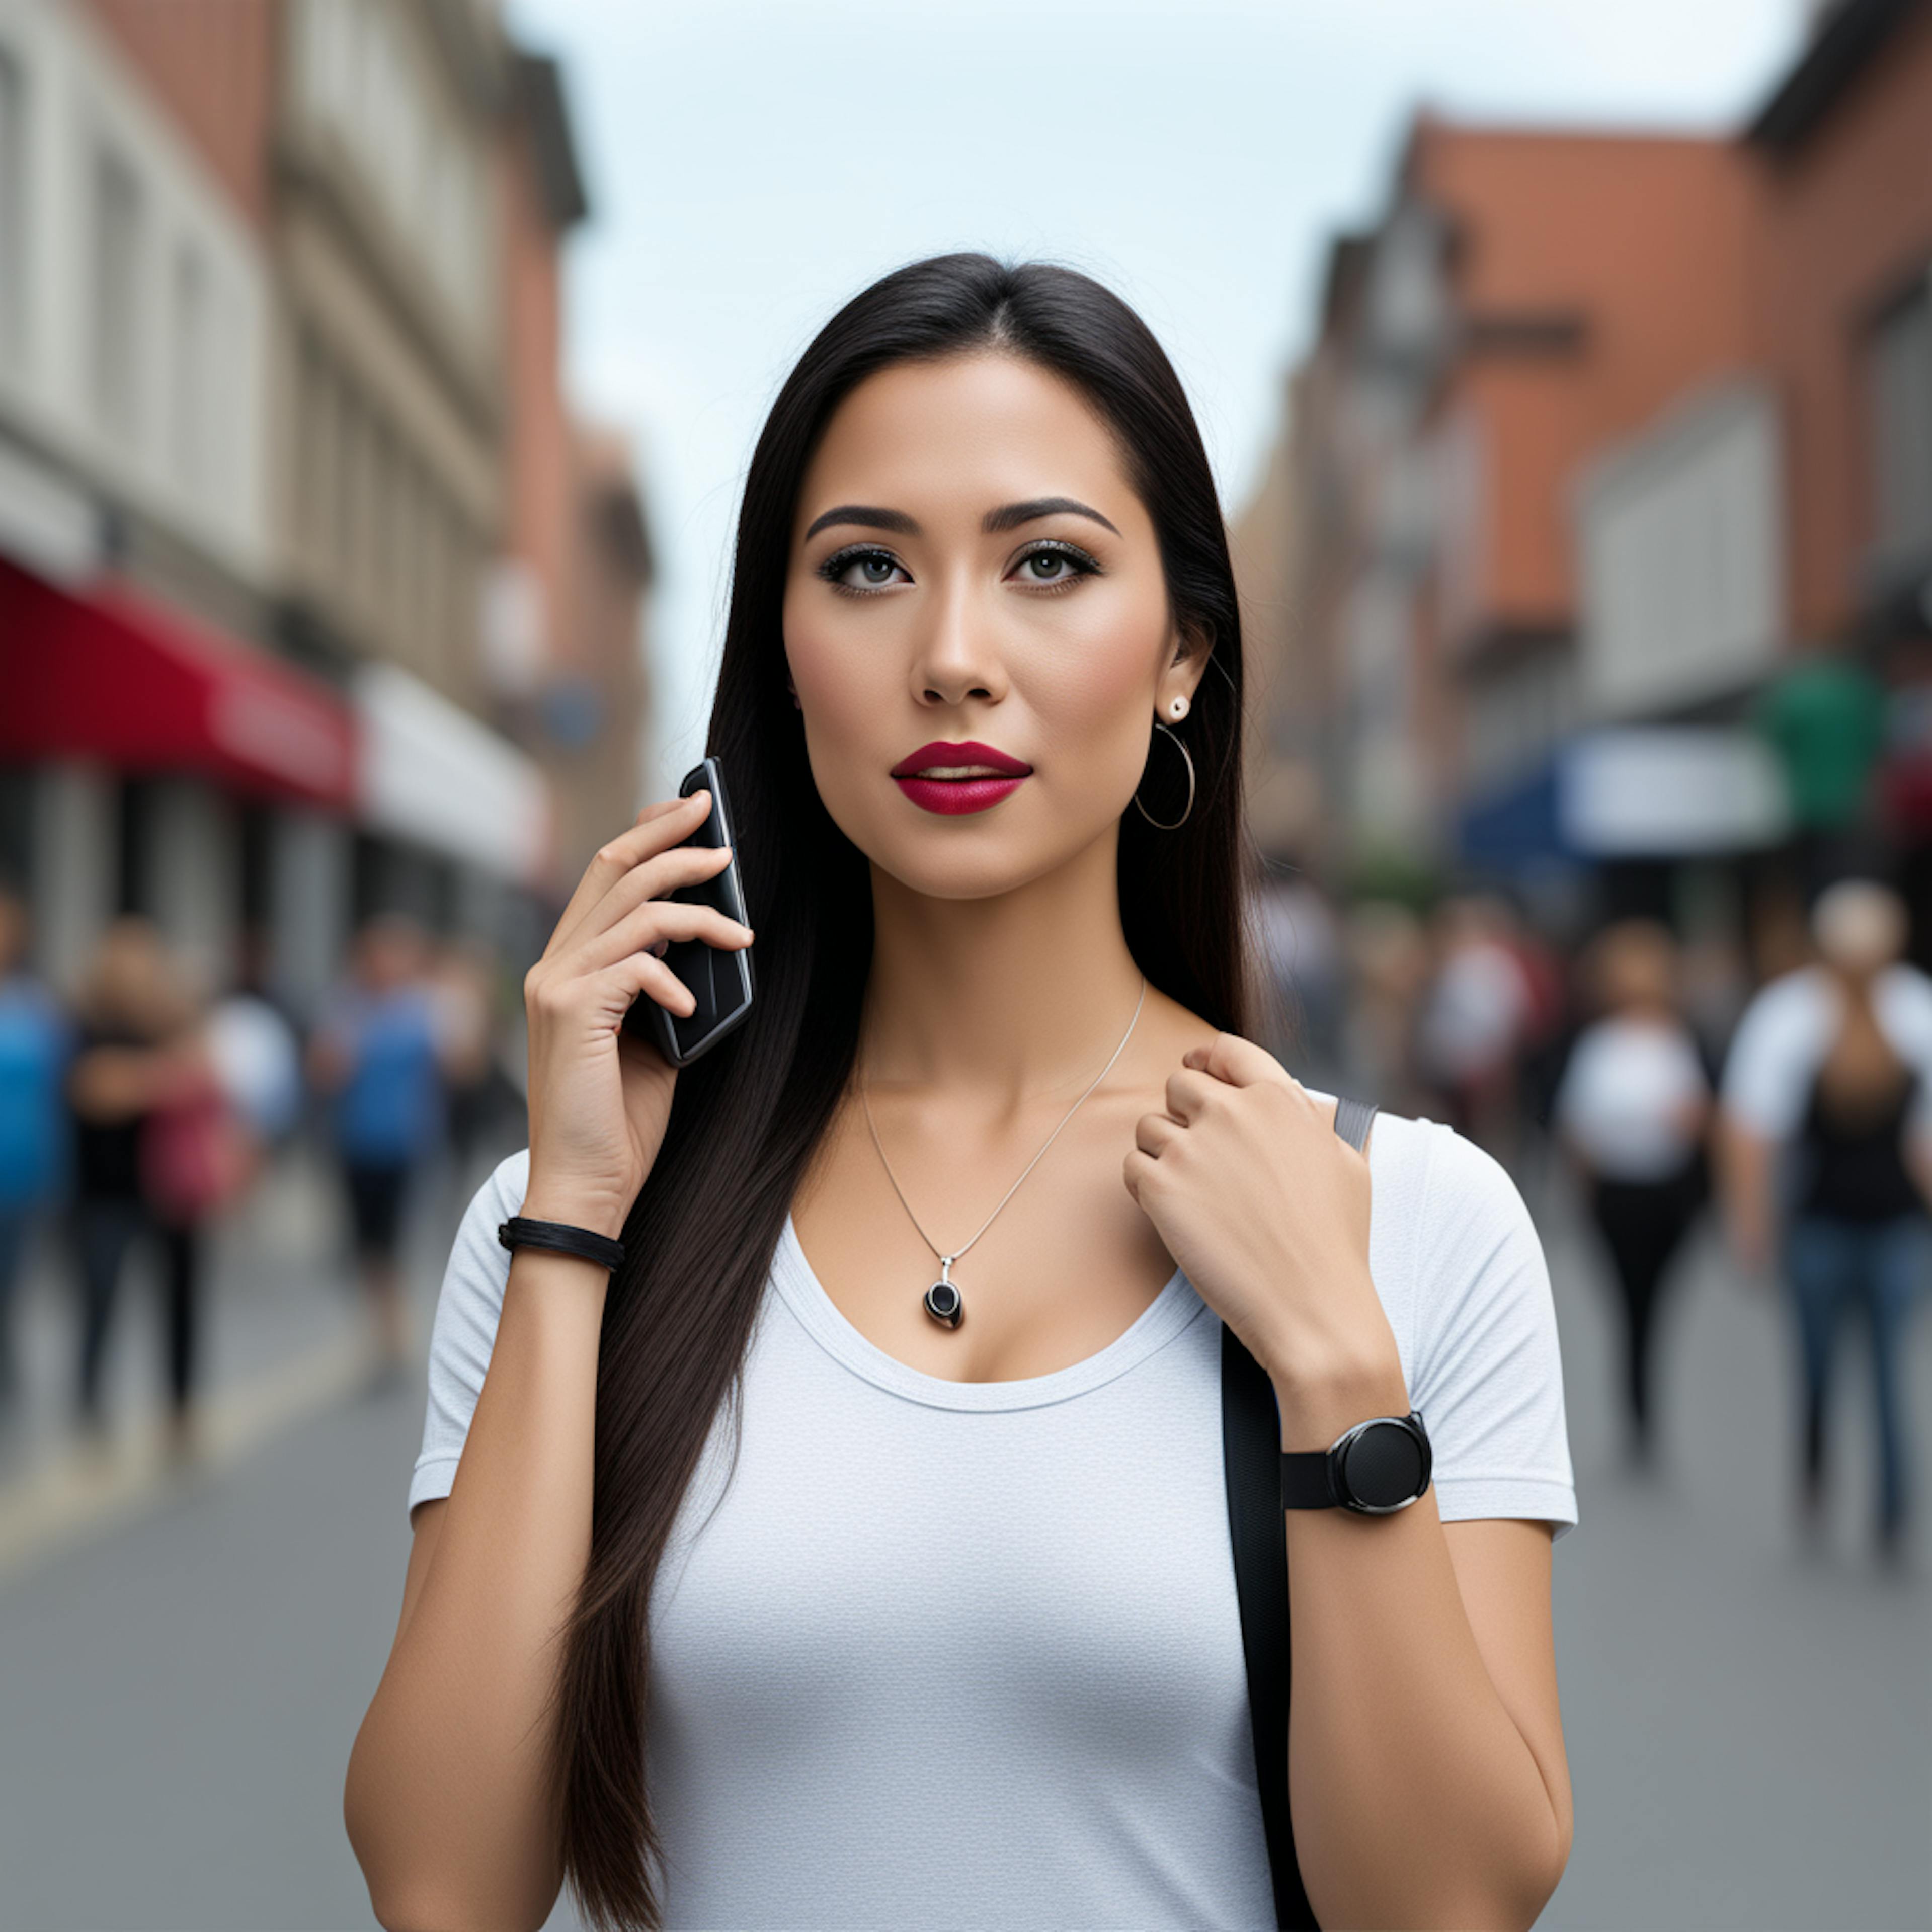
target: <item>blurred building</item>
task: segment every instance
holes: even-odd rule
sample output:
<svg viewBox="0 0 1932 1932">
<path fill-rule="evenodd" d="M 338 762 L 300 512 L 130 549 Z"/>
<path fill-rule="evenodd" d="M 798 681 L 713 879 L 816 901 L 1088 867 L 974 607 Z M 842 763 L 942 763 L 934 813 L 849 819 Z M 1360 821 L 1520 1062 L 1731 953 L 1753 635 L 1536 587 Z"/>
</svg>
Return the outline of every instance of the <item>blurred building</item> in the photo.
<svg viewBox="0 0 1932 1932">
<path fill-rule="evenodd" d="M 1746 131 L 1708 139 L 1414 124 L 1382 220 L 1334 244 L 1312 346 L 1292 376 L 1282 435 L 1264 488 L 1235 524 L 1245 595 L 1273 613 L 1277 674 L 1261 728 L 1256 798 L 1312 796 L 1327 862 L 1343 868 L 1393 851 L 1433 868 L 1592 894 L 1601 910 L 1641 909 L 1734 932 L 1810 806 L 1846 831 L 1862 823 L 1857 747 L 1873 640 L 1894 642 L 1894 689 L 1924 680 L 1892 710 L 1892 835 L 1932 799 L 1932 670 L 1912 655 L 1932 618 L 1932 6 L 1927 0 L 1850 0 L 1820 12 L 1802 58 Z M 1793 772 L 1816 740 L 1817 775 Z"/>
<path fill-rule="evenodd" d="M 552 61 L 524 53 L 516 59 L 511 138 L 503 151 L 508 435 L 507 548 L 485 585 L 483 670 L 497 716 L 536 754 L 550 787 L 556 814 L 551 858 L 554 889 L 567 894 L 598 846 L 628 824 L 638 808 L 646 699 L 640 621 L 653 564 L 631 453 L 619 435 L 584 422 L 573 413 L 561 386 L 560 260 L 562 238 L 589 212 L 557 70 Z"/>
<path fill-rule="evenodd" d="M 159 910 L 207 971 L 225 970 L 233 946 L 237 800 L 346 810 L 354 783 L 350 719 L 334 693 L 281 669 L 260 648 L 272 631 L 274 536 L 266 491 L 268 363 L 273 306 L 260 156 L 268 133 L 265 22 L 242 6 L 184 9 L 169 58 L 178 80 L 199 70 L 207 83 L 192 121 L 177 116 L 118 30 L 140 10 L 0 0 L 0 678 L 8 696 L 0 710 L 1 862 L 31 887 L 43 956 L 58 978 L 71 980 L 100 926 L 122 907 Z"/>
<path fill-rule="evenodd" d="M 217 982 L 232 975 L 244 932 L 260 932 L 280 990 L 305 1006 L 333 976 L 354 920 L 392 908 L 524 951 L 566 870 L 561 832 L 597 815 L 578 796 L 602 785 L 605 820 L 634 809 L 642 694 L 640 599 L 649 568 L 634 484 L 601 455 L 588 466 L 560 403 L 556 255 L 584 207 L 559 76 L 507 40 L 494 0 L 0 0 L 0 871 L 27 884 L 45 966 L 68 982 L 103 922 L 124 907 L 152 912 Z M 506 688 L 498 591 L 526 567 L 544 584 L 547 612 Z"/>
</svg>

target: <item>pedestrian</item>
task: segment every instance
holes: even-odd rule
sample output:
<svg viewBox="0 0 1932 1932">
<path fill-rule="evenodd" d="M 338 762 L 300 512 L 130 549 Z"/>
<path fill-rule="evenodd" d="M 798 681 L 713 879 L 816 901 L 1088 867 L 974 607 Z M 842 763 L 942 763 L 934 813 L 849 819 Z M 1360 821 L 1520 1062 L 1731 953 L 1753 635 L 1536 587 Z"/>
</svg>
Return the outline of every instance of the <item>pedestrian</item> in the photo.
<svg viewBox="0 0 1932 1932">
<path fill-rule="evenodd" d="M 334 1144 L 344 1177 L 360 1280 L 370 1310 L 382 1379 L 400 1373 L 409 1356 L 410 1336 L 399 1252 L 412 1182 L 440 1142 L 445 1116 L 440 1013 L 428 976 L 430 950 L 427 937 L 413 922 L 398 914 L 370 920 L 356 936 L 351 980 L 327 1011 L 310 1043 L 310 1073 L 318 1088 L 333 1098 Z"/>
<path fill-rule="evenodd" d="M 15 895 L 0 888 L 0 1408 L 6 1407 L 17 1391 L 20 1375 L 14 1336 L 14 1303 L 27 1247 L 38 1220 L 54 1204 L 69 1167 L 69 1136 L 63 1084 L 71 1042 L 70 1028 L 55 999 L 26 968 L 26 908 Z"/>
<path fill-rule="evenodd" d="M 1599 1014 L 1579 1033 L 1558 1084 L 1552 1110 L 1558 1140 L 1578 1167 L 1589 1210 L 1615 1270 L 1622 1317 L 1622 1396 L 1628 1460 L 1640 1468 L 1653 1460 L 1652 1366 L 1657 1306 L 1667 1271 L 1710 1190 L 1705 1142 L 1712 1102 L 1711 1088 L 1682 1007 L 1678 948 L 1668 928 L 1650 919 L 1625 919 L 1599 934 L 1581 962 L 1590 1004 Z"/>
<path fill-rule="evenodd" d="M 1526 1208 L 1502 1168 L 1444 1125 L 1363 1112 L 1303 1087 L 1244 1034 L 1252 994 L 1239 783 L 1241 628 L 1213 472 L 1178 378 L 1142 321 L 1075 272 L 952 255 L 886 277 L 828 323 L 781 391 L 748 469 L 711 741 L 726 773 L 752 926 L 678 893 L 716 875 L 726 854 L 686 845 L 712 801 L 668 800 L 599 850 L 530 977 L 531 1148 L 499 1167 L 458 1232 L 439 1307 L 404 1617 L 350 1766 L 346 1817 L 379 1916 L 388 1922 L 542 1922 L 566 1874 L 595 1923 L 634 1925 L 1175 1924 L 1528 1923 L 1562 1870 L 1570 1814 L 1549 1620 L 1552 1535 L 1575 1520 L 1548 1275 Z M 622 1024 L 634 999 L 692 1011 L 663 946 L 745 947 L 757 932 L 756 998 L 742 1026 L 680 1072 Z M 1256 1541 L 1230 1541 L 1222 1374 L 1262 1396 Z M 1248 1666 L 1285 1684 L 1292 1648 L 1294 1726 L 1256 1724 Z M 1235 1576 L 1274 1575 L 1280 1609 L 1244 1634 Z M 1330 1449 L 1358 1425 L 1370 1448 L 1331 1485 Z"/>
<path fill-rule="evenodd" d="M 1422 1074 L 1438 1096 L 1449 1124 L 1510 1166 L 1518 1148 L 1519 1059 L 1535 1016 L 1534 992 L 1514 946 L 1510 910 L 1492 894 L 1472 893 L 1454 896 L 1439 905 L 1432 921 L 1437 960 L 1416 1021 L 1415 1052 Z"/>
<path fill-rule="evenodd" d="M 243 940 L 242 970 L 232 988 L 216 1002 L 208 1022 L 210 1046 L 220 1076 L 248 1138 L 252 1156 L 259 1160 L 285 1144 L 300 1123 L 304 1099 L 300 1041 L 293 1022 L 270 994 L 266 982 L 262 935 L 253 932 Z"/>
<path fill-rule="evenodd" d="M 78 1418 L 90 1436 L 105 1430 L 100 1384 L 124 1262 L 136 1243 L 157 1247 L 160 1258 L 167 1397 L 166 1448 L 176 1458 L 193 1453 L 206 1220 L 232 1198 L 242 1178 L 239 1150 L 202 1028 L 202 1016 L 176 960 L 149 920 L 128 915 L 110 925 L 98 945 L 79 1000 L 79 1038 L 68 1087 L 76 1123 L 75 1222 L 82 1287 L 82 1323 L 77 1390 Z"/>
<path fill-rule="evenodd" d="M 472 937 L 449 941 L 437 948 L 430 982 L 440 1036 L 440 1055 L 445 1085 L 451 1167 L 464 1201 L 473 1190 L 478 1157 L 491 1132 L 490 1112 L 499 1095 L 495 1077 L 495 956 L 488 944 Z"/>
<path fill-rule="evenodd" d="M 1826 887 L 1814 904 L 1809 923 L 1819 958 L 1770 982 L 1746 1009 L 1726 1060 L 1721 1090 L 1726 1222 L 1738 1258 L 1753 1274 L 1766 1273 L 1777 1252 L 1781 1218 L 1784 1269 L 1790 1286 L 1800 1396 L 1799 1510 L 1802 1525 L 1816 1532 L 1824 1502 L 1832 1367 L 1840 1323 L 1855 1310 L 1864 1317 L 1871 1350 L 1878 1459 L 1877 1546 L 1882 1558 L 1900 1556 L 1912 1499 L 1901 1360 L 1905 1325 L 1927 1278 L 1928 1203 L 1932 1202 L 1932 978 L 1900 958 L 1909 923 L 1904 901 L 1880 880 L 1848 878 Z"/>
</svg>

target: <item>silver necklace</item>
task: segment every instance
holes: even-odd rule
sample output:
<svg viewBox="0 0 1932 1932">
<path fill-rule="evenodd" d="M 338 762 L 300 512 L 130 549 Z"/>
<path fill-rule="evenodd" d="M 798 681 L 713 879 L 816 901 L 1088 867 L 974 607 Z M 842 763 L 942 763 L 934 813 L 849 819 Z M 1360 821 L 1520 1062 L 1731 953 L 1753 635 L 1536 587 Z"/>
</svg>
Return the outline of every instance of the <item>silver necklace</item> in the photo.
<svg viewBox="0 0 1932 1932">
<path fill-rule="evenodd" d="M 934 1243 L 917 1219 L 897 1180 L 878 1136 L 862 1075 L 859 1086 L 868 1126 L 889 1180 L 913 1225 L 940 1262 L 940 1277 L 926 1290 L 922 1304 L 932 1318 L 950 1328 L 957 1328 L 963 1320 L 964 1308 L 960 1288 L 951 1279 L 950 1268 L 986 1231 L 1079 1108 L 1116 1064 L 1135 1030 L 1144 1002 L 1147 981 L 1144 974 L 1134 1014 L 1108 1060 L 1065 1114 L 998 1204 L 969 1240 L 948 1254 Z"/>
</svg>

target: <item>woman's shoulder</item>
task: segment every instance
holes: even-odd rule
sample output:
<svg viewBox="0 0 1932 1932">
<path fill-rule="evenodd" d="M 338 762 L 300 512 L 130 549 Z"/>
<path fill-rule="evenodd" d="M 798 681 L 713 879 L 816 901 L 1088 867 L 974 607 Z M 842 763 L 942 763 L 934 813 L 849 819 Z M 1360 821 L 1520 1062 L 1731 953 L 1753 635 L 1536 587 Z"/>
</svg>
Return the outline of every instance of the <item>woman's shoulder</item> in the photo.
<svg viewBox="0 0 1932 1932">
<path fill-rule="evenodd" d="M 1411 1117 L 1382 1109 L 1375 1116 L 1369 1149 L 1372 1183 L 1372 1250 L 1382 1274 L 1418 1320 L 1501 1272 L 1542 1272 L 1543 1254 L 1530 1210 L 1510 1171 L 1494 1154 L 1450 1124 L 1423 1115 Z"/>
<path fill-rule="evenodd" d="M 1372 1227 L 1376 1246 L 1386 1257 L 1398 1242 L 1404 1250 L 1426 1247 L 1427 1231 L 1472 1221 L 1490 1224 L 1528 1214 L 1515 1183 L 1502 1162 L 1451 1126 L 1425 1116 L 1410 1117 L 1378 1107 L 1372 1124 L 1367 1150 L 1372 1178 Z M 1325 1103 L 1336 1096 L 1311 1086 L 1306 1090 Z M 1424 1258 L 1423 1253 L 1402 1252 L 1405 1266 Z"/>
</svg>

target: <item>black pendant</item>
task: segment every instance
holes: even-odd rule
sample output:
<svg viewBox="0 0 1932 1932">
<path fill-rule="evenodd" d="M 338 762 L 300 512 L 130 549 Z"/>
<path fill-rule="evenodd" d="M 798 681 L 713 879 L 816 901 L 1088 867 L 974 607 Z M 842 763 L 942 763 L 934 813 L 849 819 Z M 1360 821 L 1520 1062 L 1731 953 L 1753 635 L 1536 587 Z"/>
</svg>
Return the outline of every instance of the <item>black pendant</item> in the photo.
<svg viewBox="0 0 1932 1932">
<path fill-rule="evenodd" d="M 950 1328 L 958 1328 L 963 1318 L 963 1303 L 958 1288 L 947 1279 L 943 1279 L 931 1285 L 923 1297 L 925 1307 L 932 1318 Z"/>
</svg>

